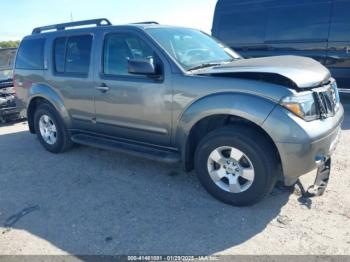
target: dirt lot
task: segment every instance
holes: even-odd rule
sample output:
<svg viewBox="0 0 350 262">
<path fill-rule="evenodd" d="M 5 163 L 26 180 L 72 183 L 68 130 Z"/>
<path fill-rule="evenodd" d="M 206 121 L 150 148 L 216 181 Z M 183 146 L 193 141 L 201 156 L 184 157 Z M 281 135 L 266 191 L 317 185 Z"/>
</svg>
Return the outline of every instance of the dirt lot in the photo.
<svg viewBox="0 0 350 262">
<path fill-rule="evenodd" d="M 343 127 L 343 138 L 334 157 L 332 178 L 325 197 L 310 199 L 303 198 L 282 188 L 276 188 L 266 200 L 251 208 L 236 208 L 220 203 L 207 194 L 196 179 L 195 175 L 182 172 L 180 166 L 170 166 L 120 154 L 84 147 L 78 147 L 67 153 L 60 155 L 49 154 L 41 146 L 35 136 L 29 134 L 25 122 L 0 127 L 0 254 L 110 254 L 114 255 L 139 254 L 294 254 L 350 254 L 350 162 L 350 99 L 345 102 L 347 114 Z M 305 186 L 311 185 L 315 173 L 303 177 L 302 181 Z"/>
</svg>

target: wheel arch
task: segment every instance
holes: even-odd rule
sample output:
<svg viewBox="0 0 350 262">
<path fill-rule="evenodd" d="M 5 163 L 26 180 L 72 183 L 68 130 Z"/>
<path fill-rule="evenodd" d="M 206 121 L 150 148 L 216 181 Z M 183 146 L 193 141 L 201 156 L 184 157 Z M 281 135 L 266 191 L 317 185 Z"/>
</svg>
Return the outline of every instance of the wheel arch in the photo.
<svg viewBox="0 0 350 262">
<path fill-rule="evenodd" d="M 221 127 L 238 125 L 242 125 L 255 129 L 265 136 L 274 148 L 277 156 L 280 161 L 279 151 L 271 136 L 262 127 L 264 122 L 275 107 L 276 103 L 270 100 L 250 94 L 224 93 L 205 97 L 197 101 L 187 108 L 180 118 L 175 138 L 175 142 L 177 146 L 181 151 L 181 156 L 184 169 L 187 171 L 193 170 L 194 164 L 194 155 L 196 148 L 203 137 L 212 131 Z"/>
<path fill-rule="evenodd" d="M 63 100 L 52 88 L 46 85 L 34 85 L 30 90 L 28 96 L 29 96 L 27 110 L 27 117 L 28 121 L 29 129 L 31 133 L 35 133 L 34 124 L 34 117 L 35 111 L 41 103 L 47 103 L 51 105 L 56 111 L 62 119 L 67 126 L 70 126 L 71 121 L 67 110 L 64 105 Z"/>
</svg>

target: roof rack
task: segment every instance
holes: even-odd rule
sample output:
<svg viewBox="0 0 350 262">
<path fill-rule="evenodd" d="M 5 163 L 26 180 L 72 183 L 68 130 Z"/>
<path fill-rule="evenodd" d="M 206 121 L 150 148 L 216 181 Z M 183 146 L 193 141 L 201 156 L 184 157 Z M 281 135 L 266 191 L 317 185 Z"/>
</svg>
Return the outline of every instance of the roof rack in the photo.
<svg viewBox="0 0 350 262">
<path fill-rule="evenodd" d="M 134 24 L 160 24 L 158 22 L 154 21 L 144 21 L 146 22 L 141 22 L 131 23 Z"/>
<path fill-rule="evenodd" d="M 73 22 L 58 24 L 41 27 L 35 28 L 32 32 L 32 34 L 39 34 L 45 31 L 58 30 L 56 31 L 62 30 L 66 30 L 66 28 L 72 27 L 76 27 L 89 25 L 104 26 L 108 26 L 112 25 L 110 21 L 109 20 L 105 18 L 102 18 L 100 19 L 85 20 L 81 21 Z"/>
</svg>

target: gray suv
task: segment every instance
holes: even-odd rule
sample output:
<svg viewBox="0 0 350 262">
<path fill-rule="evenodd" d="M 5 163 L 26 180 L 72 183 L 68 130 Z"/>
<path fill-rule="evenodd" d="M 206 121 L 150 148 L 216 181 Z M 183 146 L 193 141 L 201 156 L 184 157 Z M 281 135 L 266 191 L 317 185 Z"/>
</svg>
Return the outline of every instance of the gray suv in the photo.
<svg viewBox="0 0 350 262">
<path fill-rule="evenodd" d="M 250 59 L 244 59 L 228 47 L 200 31 L 177 27 L 163 26 L 153 22 L 113 26 L 106 18 L 35 28 L 32 34 L 23 39 L 17 55 L 15 67 L 15 83 L 21 114 L 28 119 L 30 133 L 36 133 L 41 144 L 50 152 L 60 153 L 70 148 L 74 143 L 130 153 L 150 159 L 172 163 L 181 161 L 184 169 L 188 171 L 195 169 L 200 181 L 210 194 L 226 203 L 239 206 L 253 205 L 266 196 L 277 181 L 283 181 L 287 185 L 293 185 L 300 176 L 318 168 L 316 182 L 308 191 L 316 195 L 323 194 L 330 176 L 331 157 L 339 139 L 344 112 L 339 100 L 337 85 L 326 68 L 310 58 L 290 56 Z"/>
</svg>

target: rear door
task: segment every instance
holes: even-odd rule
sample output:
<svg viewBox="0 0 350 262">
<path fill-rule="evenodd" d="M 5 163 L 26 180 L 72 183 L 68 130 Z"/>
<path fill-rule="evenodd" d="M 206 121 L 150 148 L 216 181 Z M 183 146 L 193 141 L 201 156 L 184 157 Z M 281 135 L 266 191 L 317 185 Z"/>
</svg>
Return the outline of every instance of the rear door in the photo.
<svg viewBox="0 0 350 262">
<path fill-rule="evenodd" d="M 93 82 L 91 56 L 93 48 L 93 41 L 94 35 L 90 33 L 83 34 L 58 36 L 52 39 L 51 47 L 48 57 L 50 56 L 54 59 L 50 59 L 47 61 L 52 61 L 52 65 L 49 66 L 51 72 L 45 72 L 46 78 L 53 89 L 61 96 L 65 106 L 72 120 L 72 128 L 77 129 L 94 130 L 95 126 L 93 121 L 95 116 L 93 97 L 94 86 Z"/>
<path fill-rule="evenodd" d="M 336 79 L 340 88 L 350 91 L 350 1 L 346 0 L 335 0 L 333 3 L 332 14 L 329 39 L 326 66 L 331 70 L 332 74 Z"/>
</svg>

